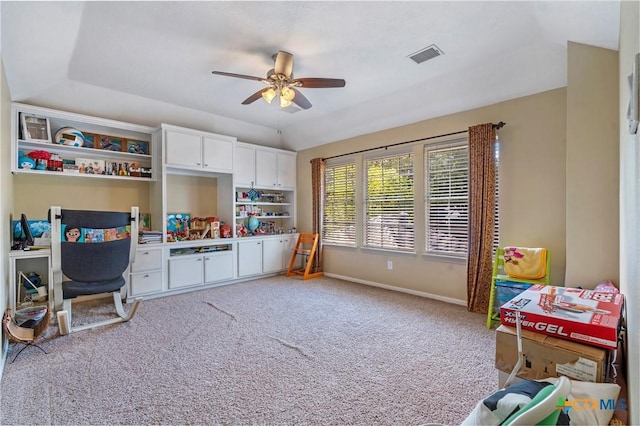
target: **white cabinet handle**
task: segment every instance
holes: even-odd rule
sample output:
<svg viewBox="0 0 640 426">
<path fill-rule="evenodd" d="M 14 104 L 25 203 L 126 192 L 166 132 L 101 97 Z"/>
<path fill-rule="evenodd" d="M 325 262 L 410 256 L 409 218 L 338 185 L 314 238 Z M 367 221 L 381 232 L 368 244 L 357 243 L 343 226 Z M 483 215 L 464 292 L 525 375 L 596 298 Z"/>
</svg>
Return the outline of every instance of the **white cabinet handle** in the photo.
<svg viewBox="0 0 640 426">
<path fill-rule="evenodd" d="M 151 276 L 149 274 L 145 274 L 144 277 L 144 278 L 148 278 Z"/>
</svg>

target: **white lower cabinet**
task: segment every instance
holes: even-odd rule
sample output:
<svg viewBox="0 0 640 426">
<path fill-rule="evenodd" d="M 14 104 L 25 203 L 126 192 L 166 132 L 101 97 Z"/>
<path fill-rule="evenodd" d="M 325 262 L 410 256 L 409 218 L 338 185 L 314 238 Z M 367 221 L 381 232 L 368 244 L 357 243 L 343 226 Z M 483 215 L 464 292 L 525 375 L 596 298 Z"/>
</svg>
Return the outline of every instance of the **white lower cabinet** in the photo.
<svg viewBox="0 0 640 426">
<path fill-rule="evenodd" d="M 161 292 L 163 284 L 162 255 L 162 248 L 149 248 L 146 247 L 137 249 L 135 262 L 131 266 L 130 282 L 131 288 L 131 296 L 137 296 Z"/>
<path fill-rule="evenodd" d="M 284 237 L 284 241 L 283 256 L 284 265 L 283 269 L 288 269 L 298 238 L 298 234 L 292 234 Z M 294 260 L 293 269 L 300 269 L 303 263 L 303 259 L 301 255 L 297 255 Z"/>
<path fill-rule="evenodd" d="M 233 251 L 227 251 L 229 252 L 208 254 L 204 256 L 204 279 L 205 283 L 217 282 L 219 281 L 230 280 L 234 278 L 233 257 Z"/>
<path fill-rule="evenodd" d="M 256 275 L 261 275 L 263 267 L 262 260 L 262 240 L 258 239 L 250 239 L 250 240 L 238 242 L 238 278 Z"/>
<path fill-rule="evenodd" d="M 245 241 L 238 242 L 238 277 L 245 277 L 254 275 L 278 273 L 287 269 L 297 239 L 297 235 L 285 235 L 274 237 L 259 239 L 252 238 Z M 296 267 L 301 263 L 297 260 Z"/>
<path fill-rule="evenodd" d="M 186 287 L 196 286 L 234 279 L 234 253 L 230 245 L 224 245 L 225 249 L 214 250 L 210 247 L 206 248 L 202 247 L 196 247 L 177 250 L 170 255 L 169 262 L 169 289 L 174 289 Z M 201 253 L 198 250 L 206 250 L 208 249 L 212 251 Z M 196 253 L 194 254 L 183 254 L 186 253 Z"/>
<path fill-rule="evenodd" d="M 203 266 L 204 260 L 202 255 L 196 256 L 180 256 L 169 258 L 169 288 L 172 289 L 199 285 L 203 283 Z"/>
<path fill-rule="evenodd" d="M 263 250 L 262 254 L 263 260 L 263 266 L 262 273 L 275 273 L 283 270 L 284 238 L 277 238 L 275 239 L 267 239 L 263 240 Z"/>
</svg>

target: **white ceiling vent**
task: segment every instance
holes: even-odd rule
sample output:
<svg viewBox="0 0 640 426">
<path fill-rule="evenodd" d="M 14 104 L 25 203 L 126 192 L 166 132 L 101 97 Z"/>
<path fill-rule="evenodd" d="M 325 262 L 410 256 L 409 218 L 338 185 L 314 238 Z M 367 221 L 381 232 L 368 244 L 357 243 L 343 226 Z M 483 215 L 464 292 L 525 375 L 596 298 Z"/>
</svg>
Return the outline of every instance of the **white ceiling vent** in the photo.
<svg viewBox="0 0 640 426">
<path fill-rule="evenodd" d="M 444 52 L 438 48 L 435 44 L 433 44 L 421 50 L 409 55 L 409 58 L 418 64 L 434 58 L 444 54 Z"/>
<path fill-rule="evenodd" d="M 288 107 L 280 109 L 285 112 L 291 113 L 292 114 L 301 111 L 302 109 L 296 106 L 292 105 L 291 105 Z"/>
</svg>

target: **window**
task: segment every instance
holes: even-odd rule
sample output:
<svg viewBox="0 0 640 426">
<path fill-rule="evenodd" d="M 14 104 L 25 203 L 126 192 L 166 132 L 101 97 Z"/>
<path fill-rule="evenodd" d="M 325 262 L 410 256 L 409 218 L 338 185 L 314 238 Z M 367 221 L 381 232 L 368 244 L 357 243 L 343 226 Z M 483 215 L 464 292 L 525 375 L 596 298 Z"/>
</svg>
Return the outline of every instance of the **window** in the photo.
<svg viewBox="0 0 640 426">
<path fill-rule="evenodd" d="M 323 243 L 341 245 L 355 246 L 355 220 L 356 216 L 355 195 L 355 164 L 353 162 L 344 164 L 327 165 L 325 169 L 325 187 L 323 213 L 323 233 L 322 237 Z"/>
<path fill-rule="evenodd" d="M 414 203 L 413 156 L 410 152 L 402 154 L 374 158 L 366 160 L 365 165 L 366 181 L 364 207 L 365 216 L 364 247 L 408 251 L 414 250 Z"/>
<path fill-rule="evenodd" d="M 429 145 L 425 146 L 425 220 L 426 224 L 425 247 L 427 253 L 431 254 L 458 257 L 466 257 L 468 249 L 468 179 L 469 161 L 468 144 L 466 139 L 445 144 Z M 495 148 L 496 168 L 496 192 L 494 226 L 493 232 L 494 238 L 494 253 L 498 243 L 499 218 L 498 209 L 499 182 L 498 175 L 499 146 L 497 143 Z"/>
<path fill-rule="evenodd" d="M 466 140 L 451 143 L 425 146 L 425 209 L 426 231 L 425 241 L 427 253 L 454 256 L 462 256 L 467 254 L 468 198 L 468 148 Z"/>
</svg>

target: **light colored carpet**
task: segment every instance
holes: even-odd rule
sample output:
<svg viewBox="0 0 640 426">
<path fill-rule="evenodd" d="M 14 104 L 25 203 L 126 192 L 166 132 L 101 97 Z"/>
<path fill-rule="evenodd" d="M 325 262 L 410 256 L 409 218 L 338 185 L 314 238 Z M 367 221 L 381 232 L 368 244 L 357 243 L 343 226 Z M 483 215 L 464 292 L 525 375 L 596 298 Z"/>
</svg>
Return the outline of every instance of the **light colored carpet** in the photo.
<svg viewBox="0 0 640 426">
<path fill-rule="evenodd" d="M 61 337 L 53 325 L 40 342 L 49 355 L 30 347 L 11 363 L 20 346 L 10 347 L 1 388 L 1 424 L 166 424 L 415 425 L 432 422 L 460 424 L 478 400 L 497 389 L 497 375 L 494 366 L 494 332 L 485 328 L 485 318 L 455 305 L 325 277 L 306 281 L 283 277 L 275 277 L 145 301 L 132 322 L 80 332 Z M 100 316 L 109 306 L 91 301 L 75 308 L 74 324 L 84 318 Z"/>
</svg>

